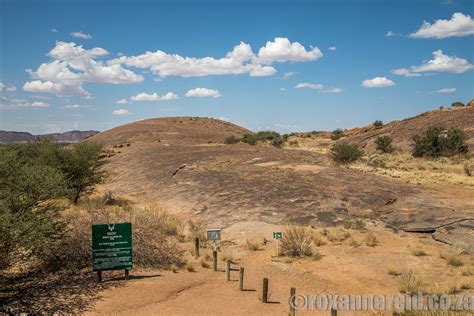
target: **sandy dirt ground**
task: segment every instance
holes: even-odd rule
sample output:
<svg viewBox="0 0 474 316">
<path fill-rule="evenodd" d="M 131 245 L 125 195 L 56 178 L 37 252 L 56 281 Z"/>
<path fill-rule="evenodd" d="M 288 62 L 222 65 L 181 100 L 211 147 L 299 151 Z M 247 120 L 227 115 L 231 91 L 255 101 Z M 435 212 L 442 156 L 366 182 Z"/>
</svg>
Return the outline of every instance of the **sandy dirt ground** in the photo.
<svg viewBox="0 0 474 316">
<path fill-rule="evenodd" d="M 176 274 L 171 271 L 132 271 L 133 278 L 120 288 L 111 288 L 103 291 L 100 299 L 87 314 L 127 315 L 131 314 L 150 315 L 154 314 L 167 315 L 188 315 L 192 314 L 213 315 L 233 314 L 240 315 L 287 315 L 289 311 L 290 288 L 294 286 L 299 294 L 398 294 L 398 277 L 387 274 L 389 269 L 411 270 L 423 280 L 423 289 L 446 289 L 455 284 L 474 284 L 474 276 L 463 276 L 462 272 L 474 264 L 474 258 L 467 256 L 462 259 L 466 262 L 463 267 L 456 268 L 448 266 L 445 261 L 439 257 L 439 252 L 444 249 L 439 243 L 424 235 L 395 234 L 376 223 L 368 223 L 368 229 L 374 232 L 380 242 L 376 247 L 370 247 L 363 244 L 364 232 L 349 230 L 352 239 L 359 241 L 361 245 L 355 248 L 345 242 L 327 243 L 317 248 L 322 258 L 318 260 L 275 257 L 275 241 L 271 240 L 272 232 L 281 230 L 283 227 L 260 222 L 247 222 L 233 225 L 223 231 L 223 238 L 217 272 L 200 266 L 198 259 L 188 258 L 195 261 L 196 272 L 178 270 Z M 232 256 L 235 263 L 232 267 L 245 267 L 244 292 L 238 289 L 238 272 L 231 272 L 231 281 L 225 281 L 225 263 L 221 260 L 223 254 Z M 262 281 L 265 277 L 269 279 L 269 304 L 264 304 L 260 301 L 262 290 Z M 245 240 L 263 241 L 265 237 L 268 241 L 260 250 L 251 252 L 246 245 Z M 328 311 L 303 310 L 298 310 L 297 314 L 318 315 L 329 315 Z M 415 248 L 421 248 L 428 254 L 424 256 L 414 256 L 410 250 Z M 360 312 L 355 315 L 368 314 L 390 314 L 390 312 Z M 201 258 L 211 251 L 208 249 L 201 249 Z M 473 290 L 466 290 L 459 293 L 474 295 Z M 355 312 L 339 312 L 338 315 L 351 315 Z M 322 230 L 317 228 L 312 230 L 316 232 Z"/>
</svg>

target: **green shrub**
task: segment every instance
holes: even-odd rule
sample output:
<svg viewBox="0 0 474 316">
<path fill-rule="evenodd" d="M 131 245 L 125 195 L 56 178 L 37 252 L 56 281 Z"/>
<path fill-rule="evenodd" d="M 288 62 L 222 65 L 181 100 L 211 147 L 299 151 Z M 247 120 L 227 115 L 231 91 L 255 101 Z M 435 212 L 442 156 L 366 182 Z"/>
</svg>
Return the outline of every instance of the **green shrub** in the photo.
<svg viewBox="0 0 474 316">
<path fill-rule="evenodd" d="M 442 151 L 444 156 L 452 156 L 458 154 L 466 153 L 468 151 L 468 147 L 466 143 L 467 137 L 462 129 L 454 128 L 450 128 L 447 132 L 446 136 L 442 138 Z"/>
<path fill-rule="evenodd" d="M 375 142 L 376 146 L 376 149 L 379 150 L 384 153 L 389 153 L 393 151 L 394 150 L 392 146 L 393 139 L 390 136 L 386 135 L 385 136 L 381 136 L 376 138 Z"/>
<path fill-rule="evenodd" d="M 226 138 L 225 139 L 225 144 L 235 144 L 239 142 L 239 140 L 234 136 L 230 136 Z"/>
<path fill-rule="evenodd" d="M 242 142 L 246 143 L 250 145 L 256 145 L 257 141 L 257 139 L 255 135 L 251 134 L 245 134 L 242 139 Z"/>
<path fill-rule="evenodd" d="M 379 127 L 383 126 L 383 122 L 380 120 L 376 120 L 375 122 L 374 120 L 373 126 Z"/>
<path fill-rule="evenodd" d="M 343 137 L 344 136 L 344 132 L 340 129 L 337 129 L 333 131 L 331 137 L 332 140 L 337 140 Z"/>
<path fill-rule="evenodd" d="M 252 145 L 256 145 L 258 141 L 259 142 L 270 142 L 271 145 L 275 147 L 281 147 L 284 142 L 286 141 L 287 137 L 283 137 L 278 133 L 274 131 L 260 131 L 255 134 L 245 134 L 242 139 L 242 142 Z"/>
<path fill-rule="evenodd" d="M 465 104 L 461 102 L 457 101 L 458 102 L 453 102 L 452 105 L 452 107 L 465 107 Z"/>
<path fill-rule="evenodd" d="M 468 151 L 468 147 L 465 142 L 467 137 L 462 129 L 455 128 L 451 128 L 448 130 L 446 135 L 441 135 L 441 129 L 437 127 L 430 127 L 420 135 L 415 135 L 413 138 L 414 143 L 412 145 L 412 155 L 416 157 L 429 157 L 452 156 L 458 154 L 466 153 Z"/>
<path fill-rule="evenodd" d="M 334 161 L 338 163 L 346 164 L 357 160 L 361 158 L 363 154 L 363 152 L 357 144 L 340 143 L 336 143 L 331 149 L 331 156 Z"/>
</svg>

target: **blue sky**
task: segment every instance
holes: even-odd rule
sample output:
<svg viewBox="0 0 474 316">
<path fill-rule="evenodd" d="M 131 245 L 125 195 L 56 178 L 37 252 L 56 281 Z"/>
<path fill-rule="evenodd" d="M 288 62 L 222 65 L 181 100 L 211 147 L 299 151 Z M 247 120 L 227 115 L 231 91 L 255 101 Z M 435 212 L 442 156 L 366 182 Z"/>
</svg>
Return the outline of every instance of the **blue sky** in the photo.
<svg viewBox="0 0 474 316">
<path fill-rule="evenodd" d="M 457 0 L 409 1 L 95 1 L 22 1 L 0 0 L 1 38 L 0 78 L 1 82 L 0 129 L 41 133 L 89 129 L 104 130 L 141 119 L 166 116 L 204 116 L 226 119 L 254 130 L 272 129 L 282 132 L 347 128 L 368 124 L 377 119 L 388 121 L 407 117 L 458 101 L 467 102 L 474 97 L 474 2 Z"/>
</svg>

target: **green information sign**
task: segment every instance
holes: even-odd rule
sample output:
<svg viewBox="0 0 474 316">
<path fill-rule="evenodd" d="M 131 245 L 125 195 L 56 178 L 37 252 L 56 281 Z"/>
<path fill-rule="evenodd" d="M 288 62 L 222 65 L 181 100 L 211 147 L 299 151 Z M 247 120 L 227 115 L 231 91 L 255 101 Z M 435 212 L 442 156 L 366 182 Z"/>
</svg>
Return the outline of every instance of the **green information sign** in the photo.
<svg viewBox="0 0 474 316">
<path fill-rule="evenodd" d="M 281 239 L 282 235 L 282 233 L 280 232 L 273 232 L 273 238 L 276 239 Z"/>
<path fill-rule="evenodd" d="M 93 262 L 93 271 L 99 271 L 125 269 L 127 270 L 132 268 L 132 236 L 131 223 L 118 223 L 114 224 L 100 224 L 92 225 L 92 240 Z"/>
</svg>

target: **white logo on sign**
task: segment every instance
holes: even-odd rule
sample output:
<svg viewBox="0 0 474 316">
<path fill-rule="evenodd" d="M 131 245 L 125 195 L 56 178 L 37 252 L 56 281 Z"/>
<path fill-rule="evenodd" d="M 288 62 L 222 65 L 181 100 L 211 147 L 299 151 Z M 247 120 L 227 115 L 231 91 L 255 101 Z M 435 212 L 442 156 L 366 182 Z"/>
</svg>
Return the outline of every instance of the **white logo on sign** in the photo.
<svg viewBox="0 0 474 316">
<path fill-rule="evenodd" d="M 109 231 L 113 231 L 115 226 L 115 224 L 107 224 L 108 226 Z"/>
</svg>

